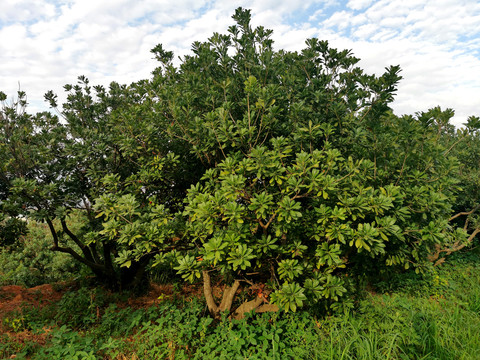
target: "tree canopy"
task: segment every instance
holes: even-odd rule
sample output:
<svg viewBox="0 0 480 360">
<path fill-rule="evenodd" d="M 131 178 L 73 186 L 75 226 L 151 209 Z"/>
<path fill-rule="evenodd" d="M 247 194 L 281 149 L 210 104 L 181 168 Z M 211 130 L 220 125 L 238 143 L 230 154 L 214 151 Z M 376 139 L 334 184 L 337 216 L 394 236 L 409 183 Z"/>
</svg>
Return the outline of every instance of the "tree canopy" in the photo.
<svg viewBox="0 0 480 360">
<path fill-rule="evenodd" d="M 207 42 L 194 42 L 191 53 L 175 67 L 172 54 L 160 45 L 151 50 L 160 65 L 149 78 L 127 86 L 113 83 L 109 87 L 91 86 L 85 76 L 75 85 L 66 85 L 67 102 L 59 109 L 55 93 L 49 92 L 44 96 L 58 115 L 46 111 L 32 116 L 25 111 L 25 93 L 9 103 L 2 93 L 0 144 L 0 206 L 4 219 L 32 218 L 47 222 L 53 237 L 52 250 L 67 253 L 90 268 L 101 281 L 116 289 L 144 285 L 147 266 L 170 265 L 187 281 L 203 281 L 208 308 L 216 316 L 228 309 L 240 318 L 247 311 L 295 310 L 300 306 L 317 304 L 327 310 L 348 308 L 359 279 L 401 269 L 421 271 L 443 259 L 444 255 L 470 244 L 480 231 L 475 211 L 479 208 L 479 119 L 471 116 L 465 128 L 456 130 L 449 122 L 454 110 L 436 108 L 411 115 L 396 116 L 390 107 L 401 78 L 399 66 L 389 66 L 381 76 L 366 74 L 350 51 L 331 48 L 327 42 L 309 38 L 302 52 L 274 51 L 271 30 L 250 27 L 251 11 L 239 8 L 233 16 L 235 23 L 226 34 L 215 33 Z M 73 211 L 84 213 L 85 223 L 82 230 L 74 234 L 68 227 L 68 215 Z M 252 295 L 234 311 L 231 310 L 238 288 L 250 289 Z M 220 305 L 212 294 L 212 281 L 226 285 Z M 64 245 L 67 237 L 76 244 L 76 248 Z M 61 228 L 55 227 L 53 219 L 59 219 Z"/>
</svg>

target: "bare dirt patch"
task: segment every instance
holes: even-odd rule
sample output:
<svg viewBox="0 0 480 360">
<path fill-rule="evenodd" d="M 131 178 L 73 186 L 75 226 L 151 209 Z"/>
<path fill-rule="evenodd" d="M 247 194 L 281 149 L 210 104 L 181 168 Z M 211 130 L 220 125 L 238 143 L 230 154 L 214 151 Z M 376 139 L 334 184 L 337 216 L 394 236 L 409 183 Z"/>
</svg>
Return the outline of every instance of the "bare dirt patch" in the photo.
<svg viewBox="0 0 480 360">
<path fill-rule="evenodd" d="M 39 310 L 44 307 L 59 301 L 67 289 L 63 286 L 53 286 L 49 283 L 31 288 L 26 288 L 16 285 L 5 286 L 0 288 L 0 335 L 7 336 L 2 340 L 17 343 L 20 349 L 27 343 L 35 343 L 41 346 L 45 344 L 50 329 L 44 328 L 42 333 L 35 334 L 28 330 L 23 328 L 23 309 L 27 308 Z M 16 358 L 13 354 L 11 358 Z"/>
<path fill-rule="evenodd" d="M 10 313 L 21 310 L 24 307 L 40 308 L 59 301 L 65 291 L 55 290 L 51 284 L 46 284 L 30 288 L 25 288 L 20 286 L 14 285 L 5 286 L 0 288 L 0 318 L 1 318 Z"/>
<path fill-rule="evenodd" d="M 151 283 L 148 293 L 142 296 L 134 298 L 134 297 L 128 299 L 127 303 L 123 304 L 117 304 L 121 307 L 127 306 L 138 309 L 139 308 L 147 308 L 158 304 L 166 300 L 174 298 L 179 296 L 188 299 L 197 298 L 201 298 L 203 295 L 201 286 L 197 285 L 184 284 L 181 288 L 177 289 L 176 290 L 172 284 L 159 284 Z"/>
</svg>

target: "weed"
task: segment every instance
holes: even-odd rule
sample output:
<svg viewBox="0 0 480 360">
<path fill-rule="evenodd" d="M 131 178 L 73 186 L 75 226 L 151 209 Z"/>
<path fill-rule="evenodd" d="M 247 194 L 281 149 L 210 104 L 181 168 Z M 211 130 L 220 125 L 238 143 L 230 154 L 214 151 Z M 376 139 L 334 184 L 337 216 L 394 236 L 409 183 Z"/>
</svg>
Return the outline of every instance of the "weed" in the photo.
<svg viewBox="0 0 480 360">
<path fill-rule="evenodd" d="M 104 307 L 107 296 L 105 291 L 101 288 L 92 289 L 84 288 L 80 288 L 79 290 L 65 293 L 61 300 L 57 305 L 57 313 L 54 319 L 60 324 L 67 324 L 75 328 L 86 328 L 95 324 L 99 320 L 100 314 L 100 309 Z"/>
</svg>

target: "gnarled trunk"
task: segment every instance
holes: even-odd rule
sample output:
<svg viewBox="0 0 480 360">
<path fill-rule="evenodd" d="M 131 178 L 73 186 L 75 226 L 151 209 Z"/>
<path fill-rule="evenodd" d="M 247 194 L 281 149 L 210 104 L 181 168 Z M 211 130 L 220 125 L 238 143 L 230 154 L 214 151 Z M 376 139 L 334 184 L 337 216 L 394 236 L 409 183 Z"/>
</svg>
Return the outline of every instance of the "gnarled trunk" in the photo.
<svg viewBox="0 0 480 360">
<path fill-rule="evenodd" d="M 87 246 L 74 234 L 69 229 L 64 219 L 61 219 L 62 230 L 74 241 L 81 251 L 80 253 L 70 247 L 60 246 L 58 233 L 51 219 L 46 220 L 53 238 L 53 245 L 51 250 L 69 254 L 75 259 L 91 269 L 98 281 L 113 291 L 132 290 L 138 293 L 144 292 L 148 287 L 148 280 L 146 274 L 146 268 L 153 255 L 145 255 L 137 261 L 133 262 L 129 268 L 118 268 L 114 266 L 112 259 L 112 253 L 114 250 L 114 244 L 107 242 L 102 242 L 102 253 L 103 257 L 99 254 L 94 244 Z"/>
<path fill-rule="evenodd" d="M 214 298 L 211 283 L 211 279 L 208 271 L 204 270 L 203 273 L 203 284 L 204 294 L 209 312 L 215 318 L 220 318 L 221 313 L 226 311 L 230 312 L 236 293 L 240 286 L 240 280 L 235 280 L 232 285 L 225 287 L 220 305 L 217 305 Z M 244 318 L 246 313 L 253 311 L 258 312 L 275 312 L 279 310 L 277 306 L 268 303 L 263 295 L 263 297 L 259 296 L 250 301 L 246 301 L 237 308 L 229 318 L 240 319 Z"/>
</svg>

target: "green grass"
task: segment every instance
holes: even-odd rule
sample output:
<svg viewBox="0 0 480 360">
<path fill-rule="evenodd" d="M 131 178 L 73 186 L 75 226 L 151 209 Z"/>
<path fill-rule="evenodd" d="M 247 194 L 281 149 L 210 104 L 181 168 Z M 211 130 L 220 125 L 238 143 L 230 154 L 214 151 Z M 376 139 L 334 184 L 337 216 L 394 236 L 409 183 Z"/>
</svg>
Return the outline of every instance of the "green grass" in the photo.
<svg viewBox="0 0 480 360">
<path fill-rule="evenodd" d="M 24 312 L 23 325 L 31 332 L 42 333 L 42 324 L 50 324 L 53 328 L 46 337 L 46 344 L 41 346 L 32 341 L 21 344 L 3 335 L 0 339 L 0 358 L 7 358 L 16 352 L 17 358 L 44 359 L 290 359 L 446 359 L 480 359 L 480 257 L 477 252 L 454 258 L 430 274 L 423 277 L 407 273 L 395 279 L 395 286 L 378 285 L 382 292 L 367 295 L 358 305 L 355 311 L 347 314 L 318 318 L 308 312 L 267 314 L 249 317 L 243 321 L 214 321 L 206 315 L 205 305 L 199 300 L 188 301 L 180 297 L 148 309 L 119 308 L 99 289 L 81 289 L 73 293 L 67 293 L 54 309 L 45 310 L 44 314 Z"/>
</svg>

